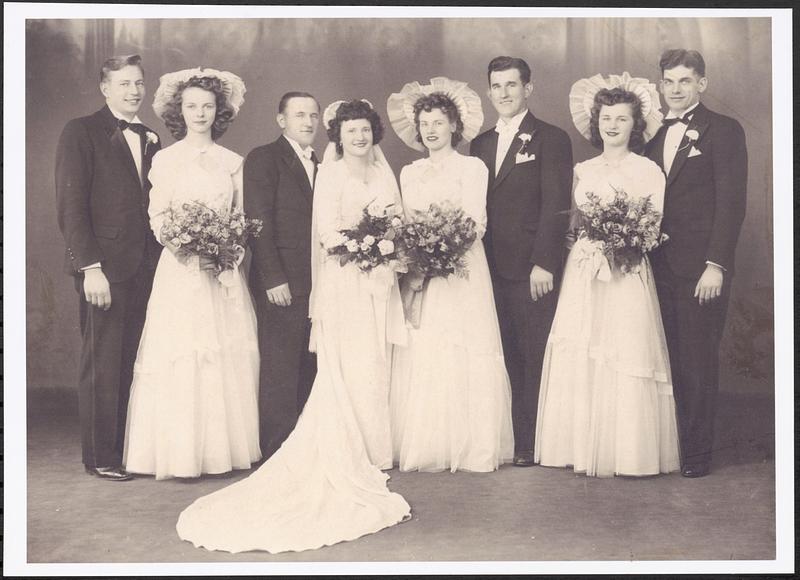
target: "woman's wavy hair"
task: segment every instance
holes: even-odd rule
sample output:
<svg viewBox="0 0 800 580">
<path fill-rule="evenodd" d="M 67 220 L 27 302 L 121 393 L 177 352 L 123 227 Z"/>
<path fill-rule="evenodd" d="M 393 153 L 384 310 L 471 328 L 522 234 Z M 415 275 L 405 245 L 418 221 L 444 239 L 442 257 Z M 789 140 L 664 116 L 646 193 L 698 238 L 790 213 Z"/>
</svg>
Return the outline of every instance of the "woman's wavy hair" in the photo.
<svg viewBox="0 0 800 580">
<path fill-rule="evenodd" d="M 341 142 L 341 128 L 344 122 L 361 119 L 365 119 L 369 121 L 372 131 L 373 145 L 379 144 L 383 137 L 384 133 L 384 126 L 378 113 L 367 103 L 361 100 L 356 99 L 342 103 L 337 109 L 335 117 L 331 120 L 330 125 L 327 129 L 327 133 L 329 140 L 335 144 L 336 150 L 338 155 L 343 155 L 343 148 Z"/>
<path fill-rule="evenodd" d="M 180 84 L 172 98 L 166 105 L 162 117 L 167 127 L 175 139 L 179 140 L 185 138 L 187 131 L 187 127 L 181 111 L 183 92 L 189 88 L 198 88 L 214 93 L 216 100 L 216 114 L 211 130 L 212 139 L 215 140 L 224 134 L 234 119 L 234 111 L 229 105 L 220 79 L 216 77 L 193 77 Z"/>
<path fill-rule="evenodd" d="M 419 128 L 419 118 L 422 111 L 430 112 L 434 109 L 439 109 L 445 114 L 450 122 L 456 124 L 456 129 L 451 138 L 451 144 L 454 149 L 462 139 L 464 127 L 457 107 L 454 101 L 444 93 L 440 92 L 435 92 L 419 98 L 414 105 L 414 120 L 416 132 L 416 140 L 424 145 Z"/>
<path fill-rule="evenodd" d="M 596 147 L 602 149 L 603 143 L 599 129 L 599 115 L 603 106 L 611 106 L 623 103 L 631 105 L 634 124 L 630 137 L 628 146 L 630 150 L 636 153 L 642 153 L 645 143 L 644 132 L 646 125 L 642 110 L 641 102 L 635 93 L 616 87 L 611 89 L 600 89 L 595 95 L 590 118 L 590 142 Z"/>
</svg>

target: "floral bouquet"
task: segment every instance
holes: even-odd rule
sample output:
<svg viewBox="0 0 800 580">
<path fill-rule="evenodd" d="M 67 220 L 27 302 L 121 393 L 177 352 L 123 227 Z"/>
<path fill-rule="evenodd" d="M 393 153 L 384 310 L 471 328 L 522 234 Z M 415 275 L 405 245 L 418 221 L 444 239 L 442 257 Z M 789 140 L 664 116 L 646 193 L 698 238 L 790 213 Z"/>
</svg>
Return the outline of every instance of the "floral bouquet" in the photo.
<svg viewBox="0 0 800 580">
<path fill-rule="evenodd" d="M 638 272 L 644 255 L 668 239 L 667 235 L 660 232 L 661 214 L 653 208 L 650 196 L 633 199 L 622 189 L 616 189 L 613 200 L 605 201 L 591 191 L 586 194 L 588 201 L 578 206 L 578 236 L 599 243 L 603 253 L 610 264 L 618 269 L 624 274 Z"/>
<path fill-rule="evenodd" d="M 193 255 L 209 257 L 214 261 L 216 276 L 226 271 L 234 269 L 242 259 L 246 242 L 250 236 L 258 237 L 263 225 L 261 220 L 247 218 L 240 209 L 218 212 L 199 201 L 171 205 L 164 213 L 165 217 L 161 230 L 162 239 L 169 242 L 184 252 Z"/>
<path fill-rule="evenodd" d="M 340 267 L 352 261 L 361 271 L 367 273 L 378 266 L 394 262 L 398 264 L 402 262 L 401 249 L 397 235 L 403 223 L 401 218 L 389 210 L 394 206 L 378 207 L 370 204 L 363 209 L 362 217 L 358 223 L 352 227 L 338 231 L 336 237 L 325 244 L 328 254 L 334 256 L 338 256 Z"/>
<path fill-rule="evenodd" d="M 463 278 L 468 277 L 465 255 L 477 237 L 476 222 L 460 208 L 448 203 L 430 205 L 427 211 L 415 213 L 414 219 L 403 227 L 402 234 L 403 251 L 412 277 L 424 278 L 423 287 L 417 290 L 405 283 L 401 291 L 407 319 L 415 328 L 419 327 L 423 295 L 428 283 L 431 278 L 453 275 Z"/>
</svg>

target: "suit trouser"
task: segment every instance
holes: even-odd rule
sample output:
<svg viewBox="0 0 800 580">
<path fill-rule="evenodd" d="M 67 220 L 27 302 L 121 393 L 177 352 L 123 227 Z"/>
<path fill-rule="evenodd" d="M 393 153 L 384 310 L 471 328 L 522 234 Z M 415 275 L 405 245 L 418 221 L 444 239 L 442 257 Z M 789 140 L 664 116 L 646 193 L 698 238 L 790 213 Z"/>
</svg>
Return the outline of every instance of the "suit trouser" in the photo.
<svg viewBox="0 0 800 580">
<path fill-rule="evenodd" d="M 292 296 L 292 304 L 284 307 L 270 304 L 263 292 L 258 292 L 256 297 L 258 324 L 259 349 L 261 354 L 259 405 L 260 429 L 260 446 L 265 459 L 272 455 L 291 433 L 310 393 L 316 373 L 316 355 L 308 351 L 311 324 L 308 316 L 309 296 Z"/>
<path fill-rule="evenodd" d="M 145 320 L 147 304 L 153 281 L 153 271 L 142 266 L 132 278 L 122 282 L 110 284 L 111 307 L 105 311 L 86 302 L 83 290 L 83 275 L 76 276 L 75 283 L 80 299 L 79 312 L 82 341 L 78 389 L 83 463 L 89 467 L 116 467 L 121 465 L 126 424 L 126 418 L 134 365 Z"/>
<path fill-rule="evenodd" d="M 529 280 L 510 280 L 495 276 L 493 285 L 506 366 L 509 374 L 512 392 L 512 416 L 516 452 L 533 451 L 537 414 L 538 400 L 544 355 L 557 303 L 557 290 L 552 291 L 535 302 L 531 297 Z"/>
<path fill-rule="evenodd" d="M 694 295 L 697 279 L 677 276 L 665 261 L 661 261 L 654 272 L 669 354 L 680 442 L 682 464 L 710 463 L 712 454 L 714 422 L 719 381 L 719 349 L 724 327 L 730 296 L 731 278 L 726 272 L 721 297 L 701 306 Z"/>
</svg>

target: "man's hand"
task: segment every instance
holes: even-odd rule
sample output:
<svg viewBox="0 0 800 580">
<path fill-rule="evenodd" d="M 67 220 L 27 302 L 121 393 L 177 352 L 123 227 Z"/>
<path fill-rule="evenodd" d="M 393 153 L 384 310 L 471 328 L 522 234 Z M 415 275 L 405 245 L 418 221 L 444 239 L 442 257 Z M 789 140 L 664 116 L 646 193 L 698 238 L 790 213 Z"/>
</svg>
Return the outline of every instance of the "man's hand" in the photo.
<svg viewBox="0 0 800 580">
<path fill-rule="evenodd" d="M 694 297 L 698 298 L 700 306 L 721 296 L 724 276 L 723 271 L 719 266 L 711 264 L 707 264 L 706 268 L 699 280 L 694 291 Z"/>
<path fill-rule="evenodd" d="M 276 287 L 266 290 L 267 298 L 271 304 L 279 306 L 291 306 L 292 298 L 288 283 L 284 283 Z"/>
<path fill-rule="evenodd" d="M 86 301 L 92 305 L 106 311 L 111 307 L 111 295 L 109 283 L 101 268 L 92 268 L 84 271 L 84 278 L 83 287 Z"/>
<path fill-rule="evenodd" d="M 536 265 L 531 269 L 530 280 L 530 290 L 533 301 L 536 301 L 544 296 L 553 290 L 553 274 L 542 268 Z"/>
</svg>

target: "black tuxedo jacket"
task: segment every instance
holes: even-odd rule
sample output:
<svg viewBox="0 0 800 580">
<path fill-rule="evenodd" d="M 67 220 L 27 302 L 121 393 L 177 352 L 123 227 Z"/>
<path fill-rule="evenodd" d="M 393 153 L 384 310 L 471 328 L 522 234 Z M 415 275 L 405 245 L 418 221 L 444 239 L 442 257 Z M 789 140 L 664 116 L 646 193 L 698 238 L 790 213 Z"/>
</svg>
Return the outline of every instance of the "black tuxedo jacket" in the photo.
<svg viewBox="0 0 800 580">
<path fill-rule="evenodd" d="M 311 286 L 311 228 L 313 191 L 302 163 L 289 142 L 282 135 L 275 142 L 255 148 L 247 157 L 244 164 L 244 209 L 248 217 L 263 220 L 263 228 L 259 237 L 252 238 L 250 243 L 253 253 L 251 280 L 259 290 L 266 290 L 288 282 L 292 295 L 309 295 Z"/>
<path fill-rule="evenodd" d="M 143 182 L 139 177 L 130 147 L 118 126 L 117 120 L 106 106 L 89 116 L 71 120 L 63 130 L 57 146 L 55 178 L 58 222 L 66 243 L 65 271 L 76 276 L 81 268 L 99 261 L 109 282 L 121 282 L 133 276 L 144 259 L 150 268 L 155 268 L 161 248 L 150 230 L 148 212 L 150 183 L 147 179 L 153 155 L 160 149 L 160 141 L 146 144 L 142 160 Z"/>
<path fill-rule="evenodd" d="M 487 199 L 487 233 L 485 237 L 490 265 L 495 274 L 510 280 L 528 280 L 533 265 L 537 265 L 556 275 L 562 267 L 565 235 L 570 205 L 573 166 L 571 142 L 565 131 L 538 119 L 528 112 L 524 118 L 497 175 L 495 169 L 498 134 L 493 128 L 474 139 L 470 148 L 470 154 L 483 160 L 489 170 L 489 179 Z M 519 134 L 531 134 L 531 141 L 524 146 L 524 152 L 532 156 L 529 161 L 517 163 L 516 158 L 524 144 Z"/>
<path fill-rule="evenodd" d="M 676 275 L 689 278 L 699 278 L 706 266 L 707 260 L 723 266 L 729 272 L 733 273 L 735 249 L 746 208 L 747 155 L 744 131 L 736 120 L 714 112 L 698 104 L 685 132 L 695 131 L 698 137 L 692 141 L 685 135 L 667 176 L 662 229 L 671 238 L 653 253 L 654 266 L 664 259 Z M 667 128 L 663 126 L 647 146 L 646 155 L 663 168 L 664 142 Z"/>
</svg>

